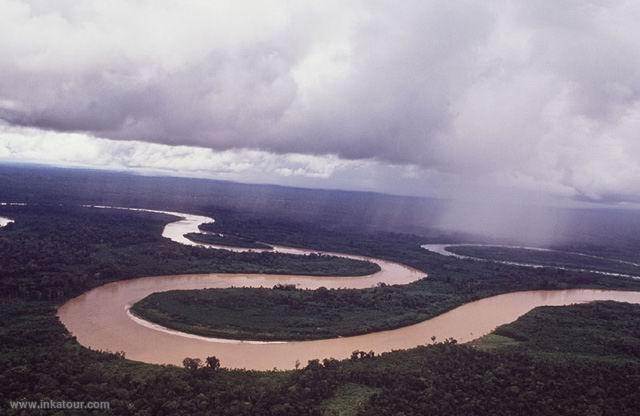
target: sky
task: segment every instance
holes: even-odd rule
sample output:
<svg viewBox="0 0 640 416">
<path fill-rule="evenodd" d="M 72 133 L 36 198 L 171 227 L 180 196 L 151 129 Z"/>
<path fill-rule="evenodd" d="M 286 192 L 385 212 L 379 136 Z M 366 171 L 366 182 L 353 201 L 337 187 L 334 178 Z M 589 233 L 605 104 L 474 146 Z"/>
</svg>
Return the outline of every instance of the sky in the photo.
<svg viewBox="0 0 640 416">
<path fill-rule="evenodd" d="M 640 2 L 619 0 L 460 1 L 357 1 L 213 1 L 133 0 L 91 1 L 0 1 L 0 161 L 45 163 L 313 187 L 368 190 L 399 194 L 456 197 L 532 198 L 536 200 L 592 201 L 605 204 L 634 203 L 640 199 L 640 24 Z"/>
</svg>

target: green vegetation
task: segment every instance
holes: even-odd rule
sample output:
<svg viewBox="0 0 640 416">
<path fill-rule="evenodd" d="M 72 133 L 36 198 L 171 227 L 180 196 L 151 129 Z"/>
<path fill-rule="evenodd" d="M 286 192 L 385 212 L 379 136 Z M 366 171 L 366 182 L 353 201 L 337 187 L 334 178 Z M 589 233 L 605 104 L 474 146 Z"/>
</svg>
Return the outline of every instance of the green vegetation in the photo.
<svg viewBox="0 0 640 416">
<path fill-rule="evenodd" d="M 274 222 L 230 214 L 229 219 L 220 223 L 256 227 L 255 234 L 264 232 L 273 242 L 289 245 L 308 245 L 312 248 L 341 251 L 398 261 L 429 272 L 429 278 L 408 285 L 380 287 L 362 290 L 289 291 L 267 294 L 259 289 L 226 289 L 203 292 L 203 297 L 210 295 L 229 309 L 219 312 L 220 321 L 202 322 L 203 313 L 193 309 L 184 312 L 176 302 L 170 303 L 175 309 L 155 308 L 155 315 L 138 311 L 143 316 L 171 327 L 202 333 L 256 339 L 288 339 L 321 338 L 395 328 L 424 320 L 471 300 L 516 290 L 582 287 L 597 288 L 640 289 L 640 282 L 601 275 L 557 270 L 529 269 L 453 259 L 429 253 L 419 247 L 420 237 L 402 234 L 337 232 L 310 224 Z M 34 205 L 25 207 L 2 207 L 0 212 L 18 220 L 0 232 L 1 271 L 0 294 L 34 300 L 63 299 L 112 280 L 142 276 L 186 273 L 227 272 L 333 275 L 364 275 L 380 270 L 374 263 L 320 255 L 299 256 L 276 253 L 240 253 L 183 246 L 160 237 L 162 228 L 171 218 L 167 216 L 125 211 Z M 257 330 L 266 320 L 260 316 L 272 317 L 275 321 L 262 330 Z M 237 305 L 246 305 L 247 310 L 239 310 Z M 223 301 L 229 295 L 234 303 Z M 265 241 L 250 234 L 248 238 Z"/>
<path fill-rule="evenodd" d="M 448 250 L 457 254 L 491 260 L 536 264 L 557 267 L 563 267 L 577 269 L 589 269 L 613 273 L 617 273 L 640 276 L 640 267 L 631 264 L 613 260 L 557 251 L 549 251 L 531 250 L 519 248 L 479 246 L 452 246 Z"/>
<path fill-rule="evenodd" d="M 0 328 L 0 414 L 19 415 L 25 414 L 9 408 L 9 400 L 39 400 L 109 401 L 111 409 L 110 414 L 120 415 L 161 416 L 210 414 L 215 415 L 298 415 L 313 414 L 312 409 L 333 392 L 335 380 L 321 387 L 313 369 L 294 372 L 259 372 L 218 370 L 213 372 L 207 367 L 194 371 L 171 366 L 158 366 L 129 361 L 120 354 L 93 351 L 82 347 L 66 331 L 55 315 L 55 306 L 49 302 L 27 302 L 15 299 L 0 299 L 0 319 L 4 324 Z M 64 415 L 86 413 L 65 411 Z"/>
<path fill-rule="evenodd" d="M 430 274 L 429 278 L 412 284 L 401 286 L 381 286 L 365 289 L 334 289 L 302 290 L 289 287 L 281 287 L 276 290 L 265 288 L 237 288 L 194 290 L 180 290 L 154 293 L 135 304 L 132 309 L 134 313 L 148 320 L 176 330 L 206 336 L 239 339 L 266 340 L 293 340 L 318 339 L 354 335 L 402 327 L 429 319 L 471 300 L 505 292 L 493 286 L 498 277 L 505 287 L 528 289 L 542 288 L 528 285 L 547 285 L 546 280 L 540 280 L 540 269 L 521 269 L 511 277 L 477 272 L 477 276 L 486 284 L 475 290 L 470 279 L 465 287 L 451 277 L 443 282 L 439 278 L 448 274 Z M 630 289 L 637 289 L 639 283 L 626 280 L 590 280 L 591 274 L 584 278 L 557 271 L 548 270 L 541 276 L 567 282 L 563 287 L 571 287 L 571 279 L 575 279 L 574 284 L 579 287 L 603 287 L 605 282 L 611 288 L 622 288 L 624 284 Z"/>
<path fill-rule="evenodd" d="M 190 273 L 223 272 L 356 276 L 371 274 L 379 270 L 379 266 L 369 262 L 330 256 L 309 255 L 305 256 L 263 252 L 234 253 L 227 250 L 215 250 L 181 245 L 161 237 L 162 229 L 166 223 L 175 219 L 171 216 L 118 210 L 93 209 L 65 206 L 30 205 L 23 207 L 0 207 L 0 214 L 13 218 L 15 222 L 0 230 L 0 296 L 17 296 L 32 300 L 63 299 L 112 280 L 145 276 Z"/>
<path fill-rule="evenodd" d="M 640 305 L 614 302 L 596 302 L 569 306 L 537 308 L 510 324 L 505 325 L 472 345 L 462 346 L 449 342 L 388 354 L 367 362 L 366 371 L 371 373 L 389 371 L 392 377 L 402 374 L 371 398 L 363 415 L 389 414 L 419 415 L 424 414 L 452 415 L 519 414 L 552 415 L 631 415 L 637 412 L 634 402 L 640 398 L 634 391 L 638 387 L 629 388 L 623 383 L 633 383 L 640 375 Z"/>
<path fill-rule="evenodd" d="M 332 397 L 322 402 L 320 406 L 323 416 L 355 416 L 362 412 L 372 395 L 379 392 L 381 390 L 363 385 L 351 383 L 347 383 L 337 388 L 336 391 Z"/>
<path fill-rule="evenodd" d="M 189 233 L 184 236 L 194 242 L 200 243 L 233 247 L 255 249 L 270 250 L 273 248 L 266 244 L 260 243 L 253 240 L 238 236 L 225 234 L 224 236 L 216 233 L 205 234 L 201 233 Z"/>
<path fill-rule="evenodd" d="M 336 289 L 317 291 L 271 291 L 267 289 L 237 288 L 157 293 L 144 300 L 136 310 L 139 315 L 168 327 L 203 335 L 244 339 L 282 340 L 289 339 L 312 339 L 351 335 L 396 328 L 423 321 L 469 301 L 502 293 L 523 290 L 581 288 L 599 288 L 640 290 L 640 282 L 629 279 L 566 270 L 525 268 L 493 263 L 460 260 L 431 253 L 420 248 L 423 237 L 392 233 L 374 233 L 340 232 L 313 224 L 287 222 L 227 211 L 220 213 L 214 211 L 210 214 L 220 220 L 202 227 L 215 232 L 227 232 L 236 227 L 245 235 L 264 241 L 291 246 L 305 246 L 321 250 L 330 250 L 381 258 L 406 264 L 429 273 L 429 278 L 401 286 L 383 286 L 360 290 Z"/>
<path fill-rule="evenodd" d="M 610 314 L 637 320 L 640 315 L 640 306 L 611 303 L 604 304 L 604 314 L 599 306 L 582 305 L 560 308 L 544 308 L 544 322 L 536 322 L 542 316 L 535 311 L 510 326 L 518 329 L 522 322 L 529 322 L 518 333 L 532 334 L 533 328 L 542 328 L 541 338 L 551 334 L 558 342 L 554 354 L 567 353 L 564 359 L 540 359 L 537 347 L 529 349 L 525 340 L 516 348 L 487 351 L 447 341 L 410 350 L 339 361 L 332 360 L 312 361 L 303 369 L 284 372 L 256 372 L 216 369 L 207 366 L 188 369 L 131 362 L 118 354 L 92 351 L 81 347 L 56 318 L 54 305 L 49 302 L 31 302 L 15 299 L 2 299 L 0 305 L 0 375 L 0 406 L 2 414 L 13 415 L 22 414 L 8 408 L 8 400 L 75 400 L 110 401 L 112 415 L 166 416 L 197 415 L 350 415 L 476 415 L 636 415 L 640 404 L 637 381 L 640 377 L 640 355 L 624 351 L 618 360 L 611 360 L 611 350 L 601 350 L 600 344 L 614 345 L 619 339 L 615 333 L 597 332 L 606 338 L 587 337 L 578 344 L 580 348 L 596 358 L 603 352 L 609 360 L 566 358 L 571 344 L 553 334 L 563 334 L 567 327 L 565 319 L 572 316 L 581 319 L 569 325 L 588 325 L 604 329 L 614 321 Z M 624 334 L 638 344 L 636 322 Z"/>
<path fill-rule="evenodd" d="M 297 340 L 326 338 L 368 333 L 376 330 L 399 327 L 442 313 L 455 305 L 452 296 L 434 294 L 424 291 L 407 291 L 397 287 L 379 287 L 363 290 L 332 289 L 304 290 L 281 286 L 274 289 L 262 288 L 241 288 L 167 291 L 152 294 L 133 305 L 132 311 L 145 319 L 173 329 L 206 336 L 239 339 L 266 340 Z"/>
<path fill-rule="evenodd" d="M 479 339 L 473 341 L 469 343 L 474 346 L 483 351 L 495 351 L 504 348 L 513 347 L 519 345 L 518 341 L 511 338 L 499 335 L 498 336 L 495 332 L 488 334 Z"/>
<path fill-rule="evenodd" d="M 370 385 L 379 386 L 382 391 L 371 398 L 363 415 L 539 415 L 634 415 L 640 398 L 637 392 L 637 385 L 629 386 L 640 374 L 640 365 L 634 363 L 615 365 L 597 361 L 574 361 L 562 362 L 537 359 L 525 353 L 507 351 L 499 353 L 484 352 L 469 346 L 461 346 L 448 342 L 428 347 L 419 347 L 412 350 L 383 355 L 362 365 L 362 378 L 369 380 Z"/>
<path fill-rule="evenodd" d="M 582 272 L 548 269 L 531 269 L 499 264 L 460 260 L 427 252 L 419 247 L 424 241 L 423 237 L 392 233 L 337 232 L 331 228 L 308 223 L 296 223 L 227 211 L 212 211 L 208 214 L 220 219 L 214 223 L 202 226 L 209 231 L 225 233 L 237 227 L 242 234 L 252 239 L 290 246 L 309 247 L 320 250 L 330 250 L 381 258 L 406 264 L 429 273 L 429 278 L 401 286 L 384 286 L 360 290 L 337 289 L 312 291 L 292 290 L 282 291 L 248 288 L 216 289 L 201 291 L 177 291 L 153 294 L 136 306 L 135 312 L 147 319 L 175 329 L 203 335 L 241 339 L 283 340 L 288 339 L 312 339 L 351 335 L 380 330 L 396 328 L 425 320 L 472 300 L 507 292 L 522 290 L 580 288 L 599 288 L 640 290 L 640 282 L 629 279 Z"/>
<path fill-rule="evenodd" d="M 539 307 L 512 323 L 500 327 L 487 339 L 481 339 L 480 345 L 487 344 L 496 344 L 495 337 L 501 337 L 500 348 L 516 348 L 549 357 L 565 360 L 569 358 L 582 357 L 640 362 L 640 306 L 634 304 L 614 302 L 593 302 L 593 303 L 573 305 L 569 307 Z"/>
<path fill-rule="evenodd" d="M 624 332 L 606 333 L 607 326 L 616 324 L 613 317 L 639 316 L 640 307 L 612 303 L 596 314 L 589 309 L 537 323 L 516 322 L 510 333 L 499 333 L 504 343 L 488 351 L 449 342 L 371 357 L 365 354 L 346 361 L 313 361 L 301 370 L 282 372 L 251 372 L 149 365 L 128 360 L 118 353 L 92 351 L 79 345 L 55 316 L 56 306 L 71 296 L 108 281 L 145 275 L 214 271 L 262 271 L 314 269 L 336 271 L 331 258 L 310 258 L 269 253 L 234 253 L 180 246 L 159 237 L 167 217 L 140 213 L 35 205 L 28 207 L 0 207 L 0 212 L 18 221 L 0 232 L 0 385 L 0 414 L 22 414 L 8 408 L 8 400 L 109 400 L 113 415 L 315 415 L 348 412 L 364 415 L 580 415 L 635 415 L 640 405 L 637 382 L 640 378 L 635 319 Z M 432 297 L 430 307 L 448 308 L 466 301 L 508 291 L 545 288 L 596 287 L 638 290 L 640 282 L 593 274 L 543 269 L 525 269 L 503 265 L 446 258 L 421 250 L 418 245 L 431 240 L 415 235 L 367 231 L 265 218 L 230 212 L 227 218 L 213 208 L 200 213 L 225 219 L 218 232 L 234 229 L 252 240 L 361 254 L 402 262 L 428 272 L 430 277 L 406 286 L 373 288 L 361 291 L 330 291 L 332 296 L 316 305 L 323 313 L 344 296 L 353 296 L 353 304 L 373 304 L 387 313 L 404 301 L 417 301 L 416 305 L 399 307 L 394 314 L 400 317 L 412 307 L 421 312 L 401 318 L 421 320 L 430 310 L 419 310 Z M 576 330 L 592 325 L 598 330 L 574 343 L 561 336 L 570 327 Z M 284 296 L 314 296 L 314 292 L 283 291 Z M 550 335 L 545 342 L 536 341 L 535 332 Z M 248 289 L 237 289 L 240 296 L 253 293 Z M 355 409 L 348 403 L 363 403 Z M 553 308 L 550 315 L 565 309 Z M 384 322 L 374 318 L 370 325 Z"/>
</svg>

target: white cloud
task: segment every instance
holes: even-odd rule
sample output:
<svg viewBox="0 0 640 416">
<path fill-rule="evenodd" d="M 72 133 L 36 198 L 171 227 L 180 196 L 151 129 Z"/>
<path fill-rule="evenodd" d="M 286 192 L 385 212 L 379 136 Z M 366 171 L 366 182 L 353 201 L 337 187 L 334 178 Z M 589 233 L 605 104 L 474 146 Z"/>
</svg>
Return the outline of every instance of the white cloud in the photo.
<svg viewBox="0 0 640 416">
<path fill-rule="evenodd" d="M 37 133 L 20 133 L 22 148 L 16 137 L 0 146 L 0 158 L 188 172 L 252 180 L 265 177 L 285 183 L 303 183 L 390 189 L 392 180 L 403 182 L 403 192 L 423 193 L 426 188 L 445 194 L 455 185 L 458 193 L 493 180 L 497 186 L 593 200 L 634 200 L 640 192 L 640 155 L 638 131 L 640 115 L 640 4 L 636 1 L 554 1 L 494 0 L 485 2 L 432 0 L 382 1 L 172 1 L 0 1 L 0 118 L 15 126 L 38 127 Z M 65 140 L 47 131 L 73 131 L 86 133 Z M 91 137 L 128 140 L 116 143 Z"/>
<path fill-rule="evenodd" d="M 372 161 L 356 161 L 344 160 L 332 155 L 318 156 L 292 153 L 283 155 L 260 151 L 243 149 L 220 151 L 199 147 L 166 145 L 135 141 L 121 141 L 97 138 L 81 133 L 61 133 L 30 128 L 9 126 L 0 124 L 0 162 L 44 163 L 56 165 L 138 171 L 136 172 L 214 178 L 259 183 L 276 183 L 300 186 L 387 191 L 385 192 L 429 195 L 428 190 L 415 191 L 415 182 L 394 183 L 393 178 L 406 177 L 417 180 L 426 173 L 416 166 L 404 166 Z"/>
</svg>

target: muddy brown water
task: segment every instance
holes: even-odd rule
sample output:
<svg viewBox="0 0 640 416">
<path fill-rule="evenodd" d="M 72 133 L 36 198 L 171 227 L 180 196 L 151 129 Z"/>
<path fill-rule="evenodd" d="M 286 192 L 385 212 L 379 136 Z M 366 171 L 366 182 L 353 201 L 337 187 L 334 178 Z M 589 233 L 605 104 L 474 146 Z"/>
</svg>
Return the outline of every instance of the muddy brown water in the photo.
<svg viewBox="0 0 640 416">
<path fill-rule="evenodd" d="M 406 284 L 424 277 L 424 273 L 396 263 L 375 259 L 368 259 L 380 265 L 381 271 L 365 277 L 325 277 L 253 274 L 232 274 L 220 273 L 147 277 L 114 282 L 93 289 L 63 304 L 58 311 L 58 317 L 82 345 L 99 350 L 124 351 L 127 358 L 148 363 L 180 365 L 185 357 L 203 358 L 214 355 L 219 358 L 224 367 L 261 370 L 294 368 L 297 362 L 304 365 L 309 359 L 346 358 L 355 350 L 382 352 L 410 348 L 427 343 L 433 335 L 440 340 L 451 337 L 461 342 L 467 342 L 489 333 L 499 325 L 511 322 L 535 307 L 546 305 L 566 305 L 597 300 L 611 300 L 640 303 L 640 292 L 577 289 L 567 290 L 517 292 L 499 295 L 468 303 L 427 321 L 393 330 L 383 331 L 363 335 L 311 341 L 275 342 L 243 341 L 202 337 L 168 329 L 132 316 L 128 311 L 131 305 L 152 293 L 180 289 L 224 288 L 232 286 L 271 287 L 276 284 L 294 284 L 301 288 L 367 288 L 382 282 L 389 284 Z M 196 231 L 200 223 L 214 221 L 209 218 L 177 213 L 171 213 L 183 219 L 167 225 L 162 235 L 180 243 L 196 245 L 183 237 L 185 233 Z M 277 251 L 305 254 L 311 251 L 306 250 L 275 247 Z M 341 255 L 346 257 L 362 259 L 363 257 Z"/>
</svg>

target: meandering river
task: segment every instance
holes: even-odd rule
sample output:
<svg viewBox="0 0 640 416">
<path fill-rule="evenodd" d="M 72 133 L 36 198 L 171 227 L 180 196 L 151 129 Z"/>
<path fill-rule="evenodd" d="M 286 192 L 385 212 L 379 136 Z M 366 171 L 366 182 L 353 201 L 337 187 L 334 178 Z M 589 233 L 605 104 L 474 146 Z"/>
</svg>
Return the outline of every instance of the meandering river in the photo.
<svg viewBox="0 0 640 416">
<path fill-rule="evenodd" d="M 399 264 L 375 259 L 368 259 L 380 265 L 382 271 L 366 277 L 328 277 L 234 274 L 207 274 L 151 277 L 114 282 L 94 289 L 64 304 L 58 311 L 61 320 L 83 345 L 98 349 L 125 352 L 128 358 L 147 362 L 165 364 L 180 364 L 184 356 L 195 357 L 217 356 L 226 367 L 264 370 L 273 368 L 288 369 L 314 358 L 347 358 L 355 349 L 380 352 L 409 348 L 426 343 L 432 335 L 440 339 L 453 337 L 462 342 L 469 341 L 492 331 L 496 326 L 510 322 L 535 307 L 545 305 L 564 305 L 573 303 L 607 299 L 640 303 L 640 292 L 629 292 L 594 290 L 535 291 L 505 294 L 469 303 L 427 321 L 398 329 L 358 336 L 312 341 L 288 342 L 254 342 L 201 337 L 164 328 L 133 316 L 129 312 L 130 306 L 151 293 L 179 289 L 223 288 L 233 286 L 270 287 L 276 284 L 295 284 L 300 288 L 337 287 L 360 288 L 370 287 L 381 282 L 389 284 L 407 284 L 426 274 Z M 165 226 L 163 236 L 183 244 L 220 247 L 194 243 L 183 236 L 190 232 L 198 232 L 200 223 L 213 222 L 211 218 L 185 214 L 164 212 L 182 218 Z M 303 254 L 311 251 L 274 246 L 274 251 Z M 351 258 L 366 259 L 359 256 L 342 256 Z"/>
<path fill-rule="evenodd" d="M 573 271 L 594 273 L 604 275 L 618 277 L 625 277 L 640 280 L 640 276 L 613 272 L 609 272 L 582 268 L 577 268 L 558 266 L 548 264 L 544 265 L 532 263 L 528 263 L 490 259 L 459 254 L 450 250 L 450 248 L 461 247 L 490 247 L 516 249 L 543 252 L 557 252 L 587 258 L 603 260 L 638 267 L 640 267 L 639 263 L 593 255 L 575 252 L 567 252 L 545 248 L 522 246 L 475 243 L 455 243 L 451 244 L 424 244 L 421 247 L 427 250 L 441 255 L 446 256 L 477 261 L 490 262 L 532 268 L 544 268 Z"/>
<path fill-rule="evenodd" d="M 275 342 L 243 341 L 209 338 L 174 331 L 137 318 L 129 313 L 130 306 L 151 293 L 179 289 L 223 288 L 232 286 L 271 287 L 276 284 L 295 284 L 301 288 L 313 289 L 322 286 L 330 288 L 367 288 L 382 282 L 389 284 L 406 284 L 426 276 L 423 272 L 395 263 L 381 260 L 340 254 L 345 257 L 370 260 L 380 265 L 381 271 L 365 277 L 327 277 L 220 273 L 147 277 L 113 282 L 93 289 L 63 304 L 58 310 L 60 320 L 82 345 L 99 350 L 124 351 L 127 358 L 150 363 L 180 365 L 185 357 L 205 357 L 215 355 L 225 367 L 261 370 L 294 368 L 297 363 L 305 364 L 310 359 L 331 357 L 339 359 L 346 358 L 355 350 L 382 352 L 410 348 L 427 343 L 433 335 L 440 340 L 451 337 L 461 342 L 471 341 L 490 332 L 500 325 L 511 322 L 535 307 L 546 305 L 562 305 L 599 300 L 611 300 L 640 303 L 640 292 L 577 289 L 567 290 L 515 292 L 491 297 L 468 303 L 427 321 L 397 329 L 356 336 L 312 341 Z M 183 236 L 188 232 L 198 232 L 198 225 L 214 219 L 187 214 L 154 211 L 173 215 L 180 218 L 164 227 L 163 236 L 183 244 L 216 247 L 192 242 Z M 275 246 L 275 251 L 304 254 L 312 251 Z"/>
</svg>

